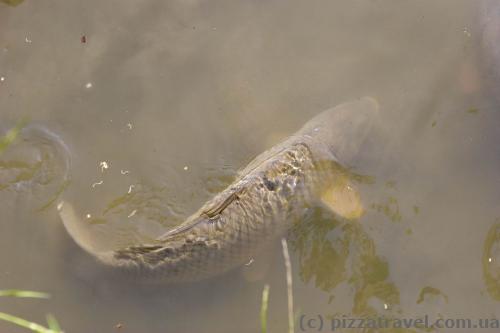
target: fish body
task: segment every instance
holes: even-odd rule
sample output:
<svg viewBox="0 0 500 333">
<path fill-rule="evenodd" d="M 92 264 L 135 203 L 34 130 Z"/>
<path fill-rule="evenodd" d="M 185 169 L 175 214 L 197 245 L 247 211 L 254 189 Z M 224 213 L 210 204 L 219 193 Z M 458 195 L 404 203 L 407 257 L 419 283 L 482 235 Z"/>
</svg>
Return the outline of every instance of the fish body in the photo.
<svg viewBox="0 0 500 333">
<path fill-rule="evenodd" d="M 333 171 L 354 157 L 368 133 L 378 107 L 372 98 L 364 98 L 359 100 L 337 106 L 320 114 L 309 121 L 297 132 L 279 144 L 258 156 L 241 172 L 233 183 L 206 203 L 183 223 L 159 237 L 154 244 L 139 245 L 108 251 L 98 251 L 79 239 L 77 232 L 63 220 L 68 231 L 78 244 L 105 264 L 132 274 L 143 280 L 154 282 L 182 282 L 199 280 L 215 276 L 247 262 L 268 244 L 285 233 L 295 222 L 299 221 L 308 207 L 315 205 L 320 197 L 331 188 L 339 174 Z"/>
</svg>

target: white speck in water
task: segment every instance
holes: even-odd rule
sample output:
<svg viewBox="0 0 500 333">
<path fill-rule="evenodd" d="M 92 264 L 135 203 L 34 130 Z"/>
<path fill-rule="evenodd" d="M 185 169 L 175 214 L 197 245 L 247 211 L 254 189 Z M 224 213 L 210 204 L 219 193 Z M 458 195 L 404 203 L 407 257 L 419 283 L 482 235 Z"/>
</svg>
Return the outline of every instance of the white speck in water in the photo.
<svg viewBox="0 0 500 333">
<path fill-rule="evenodd" d="M 490 262 L 492 262 L 492 258 L 490 258 L 492 257 L 488 258 L 488 262 L 492 263 Z"/>
<path fill-rule="evenodd" d="M 245 266 L 249 266 L 255 261 L 253 260 L 255 259 L 251 258 L 248 263 L 245 264 Z"/>
<path fill-rule="evenodd" d="M 134 216 L 137 212 L 137 210 L 133 210 L 128 216 L 128 218 L 130 218 Z"/>
<path fill-rule="evenodd" d="M 89 83 L 86 83 L 85 88 L 89 89 L 93 87 L 93 84 L 91 82 L 87 82 Z"/>
<path fill-rule="evenodd" d="M 29 37 L 25 37 L 25 42 L 28 43 L 32 43 L 32 41 Z"/>
<path fill-rule="evenodd" d="M 109 168 L 109 166 L 107 162 L 105 161 L 101 161 L 103 162 L 100 162 L 101 172 L 104 172 L 104 170 Z"/>
<path fill-rule="evenodd" d="M 127 126 L 129 129 L 130 131 L 132 128 L 132 124 L 130 123 L 128 123 Z"/>
<path fill-rule="evenodd" d="M 5 77 L 1 76 L 3 77 L 0 77 L 0 81 L 3 81 L 1 82 L 5 81 Z"/>
<path fill-rule="evenodd" d="M 470 37 L 471 37 L 471 33 L 468 28 L 464 28 L 463 32 L 465 36 Z"/>
<path fill-rule="evenodd" d="M 317 132 L 320 130 L 317 126 L 317 128 L 313 128 L 315 129 L 312 131 Z"/>
<path fill-rule="evenodd" d="M 91 214 L 87 214 L 86 217 L 88 219 L 92 218 L 91 217 Z"/>
<path fill-rule="evenodd" d="M 103 184 L 103 180 L 100 181 L 92 184 L 92 188 L 94 188 L 98 185 L 102 185 Z"/>
<path fill-rule="evenodd" d="M 120 170 L 120 172 L 123 176 L 124 175 L 131 173 L 127 170 Z"/>
<path fill-rule="evenodd" d="M 189 169 L 188 166 L 184 166 L 183 170 L 187 171 Z"/>
<path fill-rule="evenodd" d="M 63 206 L 63 202 L 60 202 L 57 206 L 57 210 L 60 211 L 62 210 Z"/>
<path fill-rule="evenodd" d="M 384 309 L 387 310 L 388 308 L 388 304 L 384 303 Z"/>
<path fill-rule="evenodd" d="M 134 187 L 134 185 L 130 185 L 129 188 L 128 192 L 126 193 L 130 194 L 132 191 Z"/>
</svg>

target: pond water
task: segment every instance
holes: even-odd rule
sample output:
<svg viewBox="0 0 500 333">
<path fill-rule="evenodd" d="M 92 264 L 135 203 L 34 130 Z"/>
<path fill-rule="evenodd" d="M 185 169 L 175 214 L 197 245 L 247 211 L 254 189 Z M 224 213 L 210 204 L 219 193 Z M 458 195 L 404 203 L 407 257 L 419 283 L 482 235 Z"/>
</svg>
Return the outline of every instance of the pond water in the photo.
<svg viewBox="0 0 500 333">
<path fill-rule="evenodd" d="M 334 105 L 368 95 L 380 101 L 380 120 L 376 134 L 360 152 L 355 169 L 375 181 L 357 184 L 366 212 L 358 221 L 346 221 L 320 209 L 314 210 L 288 234 L 292 268 L 295 332 L 319 330 L 307 325 L 307 319 L 338 317 L 451 318 L 500 319 L 500 101 L 498 90 L 500 81 L 500 8 L 496 1 L 447 0 L 403 1 L 398 0 L 308 1 L 105 1 L 23 1 L 0 2 L 0 138 L 0 289 L 28 289 L 51 293 L 51 300 L 0 298 L 0 311 L 43 323 L 46 313 L 54 313 L 66 332 L 259 332 L 263 285 L 269 285 L 268 332 L 288 331 L 285 265 L 279 240 L 250 264 L 213 279 L 189 284 L 144 285 L 107 272 L 73 242 L 64 229 L 57 207 L 60 202 L 70 203 L 76 216 L 89 226 L 94 241 L 107 249 L 149 240 L 176 225 L 231 182 L 238 171 L 255 156 L 292 133 L 314 115 Z M 443 329 L 436 332 L 498 332 L 498 328 Z M 21 328 L 0 321 L 0 332 L 25 332 Z M 365 329 L 369 332 L 421 332 L 417 329 Z"/>
</svg>

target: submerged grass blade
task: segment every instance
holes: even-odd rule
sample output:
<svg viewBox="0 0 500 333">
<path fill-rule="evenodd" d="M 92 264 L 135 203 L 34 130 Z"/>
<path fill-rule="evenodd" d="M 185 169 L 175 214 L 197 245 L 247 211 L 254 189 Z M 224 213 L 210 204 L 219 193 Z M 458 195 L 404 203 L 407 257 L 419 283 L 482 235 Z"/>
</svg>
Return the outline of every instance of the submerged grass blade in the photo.
<svg viewBox="0 0 500 333">
<path fill-rule="evenodd" d="M 282 245 L 286 271 L 287 290 L 288 310 L 288 316 L 289 328 L 288 333 L 294 333 L 294 321 L 293 300 L 292 277 L 292 273 L 290 257 L 287 242 L 285 238 L 282 238 Z"/>
<path fill-rule="evenodd" d="M 269 291 L 269 285 L 265 284 L 262 295 L 262 299 L 260 315 L 261 327 L 261 332 L 263 333 L 267 333 L 267 311 L 268 307 Z"/>
<path fill-rule="evenodd" d="M 58 332 L 62 332 L 62 331 L 58 322 L 55 317 L 51 314 L 47 314 L 46 318 L 49 329 Z"/>
<path fill-rule="evenodd" d="M 45 293 L 41 292 L 25 290 L 11 289 L 7 290 L 0 290 L 0 297 L 3 296 L 11 297 L 26 298 L 34 298 L 47 299 L 51 297 L 50 294 Z"/>
<path fill-rule="evenodd" d="M 38 324 L 6 313 L 0 312 L 0 320 L 3 320 L 11 323 L 28 329 L 34 332 L 41 333 L 62 333 L 62 331 L 58 330 L 50 329 Z"/>
</svg>

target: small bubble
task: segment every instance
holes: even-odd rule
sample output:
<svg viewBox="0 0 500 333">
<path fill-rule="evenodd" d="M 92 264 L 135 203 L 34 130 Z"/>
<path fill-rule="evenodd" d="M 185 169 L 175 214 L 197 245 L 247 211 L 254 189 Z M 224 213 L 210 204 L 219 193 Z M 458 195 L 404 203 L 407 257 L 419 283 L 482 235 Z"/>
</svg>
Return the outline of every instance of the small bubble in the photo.
<svg viewBox="0 0 500 333">
<path fill-rule="evenodd" d="M 189 169 L 188 166 L 184 166 L 183 170 L 187 171 Z"/>
<path fill-rule="evenodd" d="M 85 87 L 88 89 L 92 88 L 93 86 L 94 85 L 90 82 L 86 83 Z"/>
<path fill-rule="evenodd" d="M 492 262 L 492 258 L 490 258 L 492 257 L 488 258 L 488 262 L 492 263 L 490 262 Z"/>
<path fill-rule="evenodd" d="M 2 82 L 5 81 L 5 77 L 1 76 L 3 77 L 0 77 L 0 81 Z"/>
<path fill-rule="evenodd" d="M 91 217 L 91 214 L 87 214 L 86 217 L 88 219 L 92 218 Z"/>
</svg>

